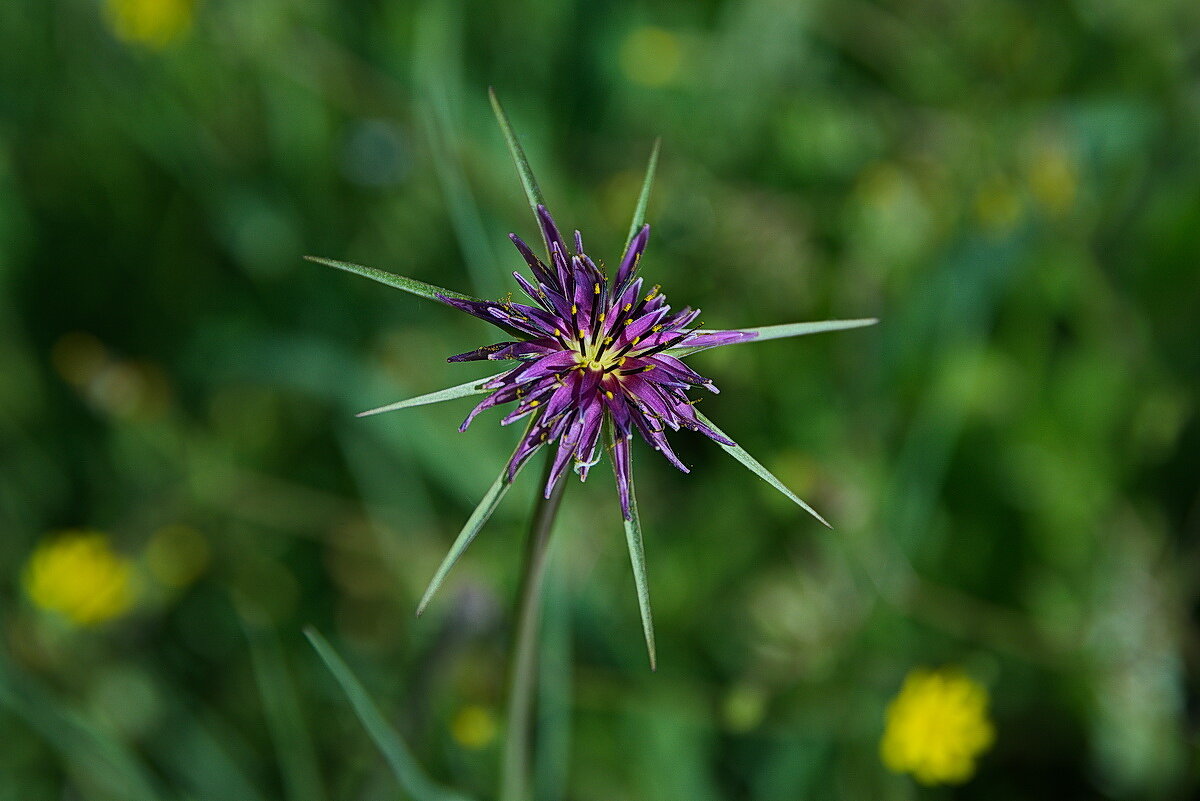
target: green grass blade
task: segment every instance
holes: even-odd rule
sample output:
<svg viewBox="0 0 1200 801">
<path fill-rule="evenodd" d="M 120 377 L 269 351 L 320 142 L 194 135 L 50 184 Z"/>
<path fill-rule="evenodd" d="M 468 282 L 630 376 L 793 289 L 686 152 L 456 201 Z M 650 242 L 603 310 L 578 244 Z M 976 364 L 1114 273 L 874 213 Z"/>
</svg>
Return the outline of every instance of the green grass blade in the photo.
<svg viewBox="0 0 1200 801">
<path fill-rule="evenodd" d="M 545 200 L 522 147 L 493 88 L 489 88 L 489 97 L 491 105 L 514 161 L 528 201 L 540 231 L 540 225 L 537 212 L 537 205 L 545 205 Z M 549 243 L 545 241 L 548 256 L 549 258 Z"/>
<path fill-rule="evenodd" d="M 649 160 L 643 183 L 626 242 L 630 242 L 644 224 L 646 212 L 658 162 L 661 139 L 656 139 Z"/>
<path fill-rule="evenodd" d="M 290 801 L 321 801 L 325 796 L 316 768 L 317 760 L 307 726 L 301 711 L 294 684 L 287 669 L 282 648 L 276 633 L 266 626 L 249 621 L 250 613 L 243 611 L 241 615 L 264 713 L 275 749 L 286 798 Z"/>
<path fill-rule="evenodd" d="M 420 602 L 416 613 L 418 617 L 422 614 L 435 593 L 439 588 L 454 565 L 469 546 L 489 519 L 512 484 L 507 478 L 507 462 L 500 474 L 467 520 L 455 541 L 433 577 Z M 522 441 L 538 420 L 536 414 L 531 419 L 519 442 Z"/>
<path fill-rule="evenodd" d="M 171 732 L 169 737 L 151 736 L 141 746 L 168 781 L 173 793 L 172 798 L 190 801 L 265 801 L 264 795 L 255 789 L 247 775 L 247 754 L 239 748 L 238 735 L 228 721 L 222 720 L 214 708 L 195 708 L 190 702 L 169 695 L 166 700 L 167 707 L 159 732 Z M 125 794 L 117 794 L 114 798 L 123 799 Z"/>
<path fill-rule="evenodd" d="M 500 373 L 461 384 L 456 386 L 404 400 L 358 413 L 355 417 L 364 417 L 401 409 L 442 402 L 476 394 L 484 394 L 490 391 L 480 386 L 504 374 Z"/>
<path fill-rule="evenodd" d="M 477 299 L 467 295 L 396 274 L 357 264 L 314 256 L 303 256 L 306 260 L 362 276 L 424 298 L 437 301 L 439 295 L 456 299 L 473 301 Z"/>
<path fill-rule="evenodd" d="M 631 475 L 629 493 L 631 520 L 622 520 L 634 576 L 639 608 L 650 664 L 652 671 L 657 669 L 655 637 L 649 594 L 642 533 L 634 486 Z M 610 455 L 615 444 L 615 438 L 610 426 L 608 433 Z M 613 459 L 614 477 L 617 469 L 615 458 Z M 632 475 L 632 453 L 630 453 L 631 469 Z"/>
<path fill-rule="evenodd" d="M 724 450 L 765 481 L 813 516 L 827 527 L 833 528 L 824 518 L 805 502 L 797 496 L 744 449 L 737 445 L 730 446 L 718 443 Z M 696 415 L 699 420 L 715 432 L 727 437 L 729 437 L 710 420 L 696 409 Z"/>
<path fill-rule="evenodd" d="M 818 321 L 745 328 L 729 329 L 759 334 L 756 338 L 744 342 L 731 344 L 749 344 L 768 340 L 859 328 L 874 325 L 880 321 L 876 318 L 864 318 L 860 319 Z M 708 348 L 702 346 L 694 347 L 687 346 L 666 351 L 674 356 L 685 356 Z"/>
<path fill-rule="evenodd" d="M 131 801 L 161 801 L 161 796 L 151 775 L 130 747 L 107 730 L 94 724 L 81 712 L 61 702 L 43 685 L 12 662 L 0 643 L 0 709 L 7 709 L 20 718 L 59 755 L 61 768 L 81 787 L 89 788 L 94 795 L 107 798 L 119 798 Z"/>
<path fill-rule="evenodd" d="M 401 787 L 417 801 L 465 801 L 465 796 L 437 785 L 427 776 L 394 728 L 389 724 L 357 678 L 324 637 L 311 626 L 305 629 L 306 636 L 347 697 L 356 715 L 384 757 Z"/>
</svg>

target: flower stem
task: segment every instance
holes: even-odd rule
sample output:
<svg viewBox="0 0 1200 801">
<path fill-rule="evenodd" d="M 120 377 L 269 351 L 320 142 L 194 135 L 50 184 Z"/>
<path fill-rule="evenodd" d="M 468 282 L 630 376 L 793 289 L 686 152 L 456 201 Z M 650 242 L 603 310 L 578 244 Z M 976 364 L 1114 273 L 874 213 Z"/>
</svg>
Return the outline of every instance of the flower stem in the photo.
<svg viewBox="0 0 1200 801">
<path fill-rule="evenodd" d="M 548 499 L 539 493 L 525 551 L 518 600 L 507 713 L 507 725 L 501 765 L 501 784 L 500 801 L 529 801 L 529 742 L 536 673 L 538 630 L 540 619 L 542 588 L 547 562 L 548 544 L 566 484 L 565 473 L 554 486 Z M 542 487 L 548 479 L 553 454 L 548 454 Z"/>
</svg>

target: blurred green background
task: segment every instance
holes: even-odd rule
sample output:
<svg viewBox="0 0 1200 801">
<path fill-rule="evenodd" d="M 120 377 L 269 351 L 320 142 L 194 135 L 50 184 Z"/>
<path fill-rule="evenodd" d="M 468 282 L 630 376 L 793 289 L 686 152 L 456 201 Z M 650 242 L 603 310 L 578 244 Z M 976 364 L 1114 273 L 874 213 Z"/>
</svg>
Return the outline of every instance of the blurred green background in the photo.
<svg viewBox="0 0 1200 801">
<path fill-rule="evenodd" d="M 439 782 L 488 798 L 494 788 L 512 603 L 535 471 L 525 475 L 419 622 L 414 605 L 451 540 L 508 455 L 515 433 L 489 416 L 457 434 L 467 401 L 358 420 L 354 412 L 489 373 L 443 359 L 496 338 L 483 322 L 299 258 L 307 253 L 366 263 L 471 293 L 499 297 L 520 261 L 504 234 L 537 235 L 485 93 L 497 87 L 556 215 L 611 263 L 617 258 L 653 138 L 664 138 L 644 273 L 715 328 L 878 315 L 877 328 L 722 349 L 693 359 L 724 390 L 703 408 L 836 526 L 829 533 L 701 437 L 675 435 L 688 477 L 639 446 L 637 470 L 661 668 L 649 673 L 615 495 L 607 469 L 570 486 L 552 557 L 539 712 L 537 800 L 1190 798 L 1197 792 L 1200 553 L 1200 6 L 1192 0 L 843 0 L 715 2 L 337 2 L 333 0 L 9 0 L 0 14 L 0 799 L 390 799 L 404 797 L 301 631 L 309 623 L 327 634 Z M 961 789 L 926 789 L 880 764 L 884 711 L 912 667 L 958 665 L 986 687 L 997 740 Z M 51 601 L 35 593 L 31 555 L 69 530 L 97 531 L 128 561 L 130 596 L 93 624 L 53 610 L 55 597 L 104 584 L 82 566 L 46 573 Z"/>
</svg>

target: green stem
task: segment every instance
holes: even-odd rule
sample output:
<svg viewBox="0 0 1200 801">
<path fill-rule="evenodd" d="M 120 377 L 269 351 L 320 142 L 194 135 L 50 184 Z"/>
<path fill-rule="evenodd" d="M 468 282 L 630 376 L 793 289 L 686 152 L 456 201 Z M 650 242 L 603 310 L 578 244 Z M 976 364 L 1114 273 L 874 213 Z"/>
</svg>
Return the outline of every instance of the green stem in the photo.
<svg viewBox="0 0 1200 801">
<path fill-rule="evenodd" d="M 549 540 L 566 485 L 566 473 L 555 484 L 548 500 L 539 493 L 525 551 L 516 616 L 516 626 L 510 680 L 506 733 L 501 766 L 501 801 L 529 801 L 529 745 L 536 672 L 538 629 L 540 618 L 543 579 L 545 575 Z M 552 453 L 547 455 L 545 474 L 539 488 L 547 482 L 552 463 Z"/>
</svg>

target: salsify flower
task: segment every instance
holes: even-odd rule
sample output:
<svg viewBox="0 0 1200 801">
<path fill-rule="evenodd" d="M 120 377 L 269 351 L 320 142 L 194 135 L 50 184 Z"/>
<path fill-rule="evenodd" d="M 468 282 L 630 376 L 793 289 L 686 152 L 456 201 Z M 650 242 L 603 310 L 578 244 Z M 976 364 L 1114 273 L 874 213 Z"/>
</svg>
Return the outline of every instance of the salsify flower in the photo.
<svg viewBox="0 0 1200 801">
<path fill-rule="evenodd" d="M 713 347 L 871 325 L 875 319 L 839 320 L 726 330 L 703 329 L 697 322 L 699 311 L 688 307 L 673 309 L 658 285 L 649 286 L 640 274 L 651 228 L 643 219 L 659 151 L 655 145 L 622 258 L 611 277 L 585 251 L 580 231 L 569 244 L 546 208 L 522 150 L 493 93 L 492 104 L 512 152 L 545 245 L 545 260 L 515 234 L 509 235 L 529 271 L 512 273 L 528 302 L 482 300 L 374 268 L 316 257 L 308 259 L 351 272 L 453 307 L 500 327 L 511 338 L 448 358 L 448 362 L 509 361 L 506 371 L 461 385 L 363 412 L 363 416 L 477 394 L 487 394 L 459 426 L 463 432 L 479 414 L 494 407 L 507 407 L 502 425 L 527 419 L 527 426 L 507 465 L 462 530 L 417 607 L 420 615 L 448 572 L 490 516 L 524 464 L 544 447 L 553 449 L 544 491 L 548 499 L 570 466 L 584 480 L 602 456 L 601 439 L 607 434 L 651 664 L 655 658 L 640 525 L 632 477 L 632 444 L 635 434 L 683 472 L 690 472 L 668 443 L 667 431 L 691 430 L 709 438 L 824 524 L 829 524 L 699 411 L 688 393 L 697 389 L 718 392 L 713 382 L 683 362 L 687 356 Z"/>
<path fill-rule="evenodd" d="M 552 264 L 546 265 L 516 234 L 509 235 L 531 271 L 532 281 L 516 271 L 513 276 L 534 305 L 511 302 L 471 301 L 448 297 L 439 298 L 456 308 L 519 334 L 520 339 L 501 342 L 448 358 L 452 362 L 479 360 L 514 360 L 518 365 L 481 385 L 492 393 L 472 410 L 460 428 L 463 432 L 479 413 L 496 406 L 513 404 L 502 425 L 536 415 L 508 464 L 508 480 L 542 446 L 558 445 L 544 491 L 547 498 L 570 463 L 582 480 L 599 460 L 602 423 L 608 421 L 614 429 L 613 459 L 623 517 L 632 518 L 630 442 L 635 431 L 680 470 L 690 472 L 668 444 L 666 430 L 690 429 L 728 446 L 735 443 L 703 422 L 686 392 L 695 386 L 718 392 L 712 381 L 686 365 L 679 357 L 685 353 L 757 338 L 755 331 L 711 331 L 692 326 L 700 312 L 687 307 L 674 311 L 657 285 L 646 291 L 638 272 L 651 228 L 645 224 L 630 241 L 612 281 L 584 251 L 581 234 L 576 230 L 572 253 L 544 205 L 536 206 L 543 237 L 549 244 Z"/>
</svg>

